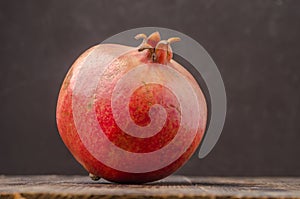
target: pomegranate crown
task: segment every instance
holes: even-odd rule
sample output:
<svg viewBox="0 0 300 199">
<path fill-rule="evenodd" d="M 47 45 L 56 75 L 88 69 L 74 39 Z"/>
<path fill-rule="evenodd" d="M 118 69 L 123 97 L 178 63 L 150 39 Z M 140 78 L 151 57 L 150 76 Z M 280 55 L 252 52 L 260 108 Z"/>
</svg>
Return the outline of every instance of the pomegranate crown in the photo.
<svg viewBox="0 0 300 199">
<path fill-rule="evenodd" d="M 147 50 L 149 51 L 149 58 L 154 62 L 164 64 L 168 63 L 172 59 L 173 55 L 172 49 L 170 45 L 172 43 L 180 41 L 180 37 L 172 37 L 166 40 L 161 40 L 159 32 L 155 32 L 148 36 L 148 37 L 144 34 L 139 34 L 135 36 L 135 39 L 144 39 L 138 48 L 138 51 L 142 51 Z"/>
</svg>

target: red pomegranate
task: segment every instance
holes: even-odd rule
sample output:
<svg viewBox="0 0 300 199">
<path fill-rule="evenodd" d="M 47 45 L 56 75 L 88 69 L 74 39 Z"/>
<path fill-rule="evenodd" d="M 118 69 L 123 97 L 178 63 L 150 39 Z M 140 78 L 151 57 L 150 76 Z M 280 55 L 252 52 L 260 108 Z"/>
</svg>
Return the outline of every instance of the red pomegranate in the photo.
<svg viewBox="0 0 300 199">
<path fill-rule="evenodd" d="M 182 66 L 172 59 L 171 43 L 179 40 L 179 38 L 171 38 L 167 40 L 161 40 L 159 33 L 155 32 L 148 37 L 143 34 L 136 35 L 136 39 L 144 39 L 139 47 L 132 47 L 115 44 L 100 44 L 89 49 L 78 58 L 68 72 L 62 85 L 59 95 L 56 114 L 58 130 L 65 144 L 79 163 L 89 172 L 92 179 L 96 180 L 101 177 L 112 182 L 125 183 L 143 183 L 161 179 L 173 173 L 185 163 L 192 155 L 201 141 L 206 127 L 207 117 L 207 107 L 205 98 L 198 84 L 190 73 Z"/>
</svg>

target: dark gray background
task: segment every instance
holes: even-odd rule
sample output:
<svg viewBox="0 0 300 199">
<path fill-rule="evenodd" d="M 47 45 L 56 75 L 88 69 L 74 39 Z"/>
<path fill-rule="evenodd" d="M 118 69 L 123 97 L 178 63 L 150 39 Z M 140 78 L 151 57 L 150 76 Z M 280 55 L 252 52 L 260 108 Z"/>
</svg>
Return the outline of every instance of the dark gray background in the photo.
<svg viewBox="0 0 300 199">
<path fill-rule="evenodd" d="M 181 0 L 144 1 L 136 0 L 120 1 L 110 0 L 104 1 L 96 0 L 92 1 L 56 0 L 51 1 L 41 0 L 32 1 L 0 0 L 0 7 L 0 174 L 86 174 L 81 166 L 75 161 L 62 142 L 57 131 L 55 120 L 56 101 L 61 83 L 72 62 L 87 48 L 118 32 L 133 28 L 147 26 L 158 26 L 177 30 L 190 36 L 202 44 L 216 62 L 223 77 L 228 97 L 228 109 L 226 123 L 219 141 L 213 151 L 205 158 L 200 160 L 195 156 L 177 173 L 189 175 L 237 175 L 241 176 L 274 175 L 300 175 L 300 88 L 300 1 L 268 0 L 193 1 Z"/>
</svg>

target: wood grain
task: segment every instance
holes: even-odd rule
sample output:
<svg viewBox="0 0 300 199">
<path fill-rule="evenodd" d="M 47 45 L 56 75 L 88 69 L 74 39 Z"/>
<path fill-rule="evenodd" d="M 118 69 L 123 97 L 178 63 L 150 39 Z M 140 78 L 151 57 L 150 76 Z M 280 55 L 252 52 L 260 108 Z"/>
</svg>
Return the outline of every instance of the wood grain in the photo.
<svg viewBox="0 0 300 199">
<path fill-rule="evenodd" d="M 86 198 L 91 199 L 101 198 L 108 199 L 126 198 L 127 199 L 153 199 L 158 198 L 162 199 L 181 198 L 219 199 L 242 198 L 253 199 L 264 198 L 262 199 L 273 198 L 300 199 L 300 178 L 270 178 L 265 178 L 215 177 L 197 177 L 171 176 L 163 180 L 142 185 L 123 185 L 111 183 L 104 180 L 94 182 L 86 176 L 52 176 L 0 176 L 0 198 L 31 199 L 39 198 L 40 199 L 48 198 L 53 199 L 67 198 L 84 199 Z"/>
</svg>

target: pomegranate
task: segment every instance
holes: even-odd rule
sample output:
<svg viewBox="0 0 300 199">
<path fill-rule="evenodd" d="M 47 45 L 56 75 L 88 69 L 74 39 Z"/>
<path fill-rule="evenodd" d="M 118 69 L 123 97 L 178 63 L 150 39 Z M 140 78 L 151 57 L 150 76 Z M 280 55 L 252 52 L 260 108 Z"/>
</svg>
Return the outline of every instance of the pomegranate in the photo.
<svg viewBox="0 0 300 199">
<path fill-rule="evenodd" d="M 205 98 L 198 84 L 190 73 L 182 66 L 171 58 L 173 54 L 170 44 L 179 40 L 179 38 L 171 38 L 167 40 L 161 40 L 159 33 L 155 32 L 148 36 L 141 34 L 137 35 L 135 39 L 144 39 L 139 47 L 132 47 L 116 44 L 100 44 L 89 49 L 80 56 L 74 63 L 67 74 L 61 88 L 57 104 L 57 126 L 62 139 L 77 161 L 89 172 L 92 179 L 97 180 L 101 177 L 112 182 L 123 183 L 144 183 L 161 179 L 173 173 L 185 163 L 192 155 L 201 141 L 206 127 L 207 117 L 207 107 Z"/>
</svg>

